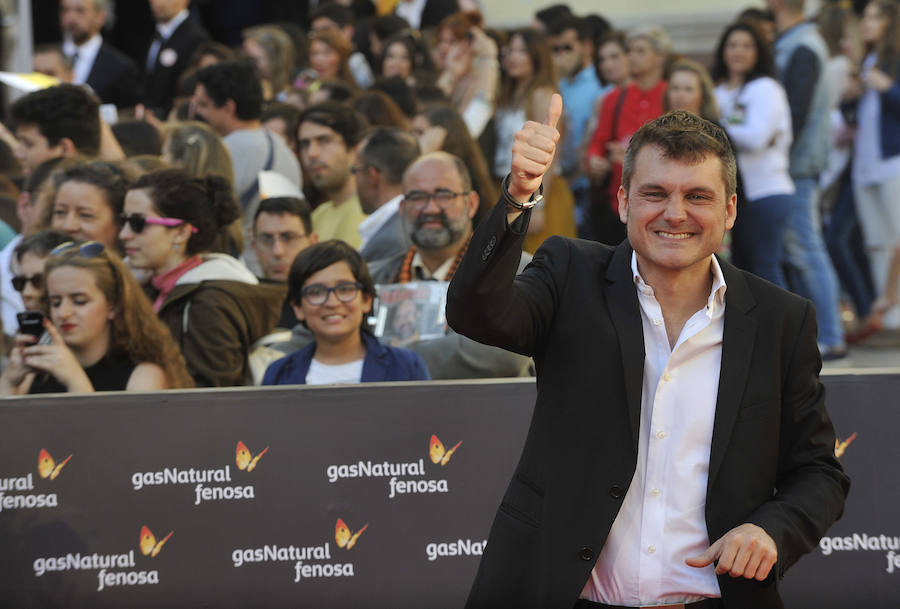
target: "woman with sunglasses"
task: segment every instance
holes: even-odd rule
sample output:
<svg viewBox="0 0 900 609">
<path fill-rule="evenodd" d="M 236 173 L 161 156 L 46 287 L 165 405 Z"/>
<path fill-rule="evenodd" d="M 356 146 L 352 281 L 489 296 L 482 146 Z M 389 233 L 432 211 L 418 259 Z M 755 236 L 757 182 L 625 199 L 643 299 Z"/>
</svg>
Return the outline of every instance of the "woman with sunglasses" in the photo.
<svg viewBox="0 0 900 609">
<path fill-rule="evenodd" d="M 120 236 L 130 267 L 147 271 L 151 275 L 147 289 L 159 318 L 169 327 L 187 362 L 188 369 L 198 386 L 231 386 L 244 384 L 249 377 L 247 354 L 254 341 L 272 331 L 279 317 L 284 296 L 284 286 L 263 284 L 239 261 L 225 254 L 213 253 L 209 250 L 241 213 L 228 181 L 218 176 L 194 177 L 181 170 L 170 169 L 142 176 L 126 194 Z"/>
<path fill-rule="evenodd" d="M 80 245 L 70 241 L 54 248 L 45 264 L 45 271 L 49 320 L 44 318 L 44 328 L 50 340 L 49 344 L 36 344 L 37 337 L 20 334 L 16 338 L 16 346 L 10 354 L 10 364 L 0 378 L 0 395 L 127 390 L 140 391 L 189 387 L 194 385 L 186 370 L 185 362 L 165 326 L 154 317 L 151 305 L 130 272 L 116 254 L 99 242 L 91 241 Z"/>
<path fill-rule="evenodd" d="M 71 237 L 66 233 L 55 229 L 47 229 L 24 238 L 14 250 L 14 254 L 17 264 L 17 271 L 11 279 L 14 289 L 21 294 L 25 310 L 42 310 L 44 301 L 44 269 L 45 263 L 52 250 L 63 243 L 71 241 Z"/>
<path fill-rule="evenodd" d="M 430 380 L 426 365 L 419 355 L 409 350 L 381 345 L 365 328 L 365 317 L 371 310 L 375 293 L 374 286 L 365 263 L 357 251 L 343 241 L 330 240 L 307 247 L 295 259 L 288 278 L 288 292 L 296 317 L 313 333 L 314 341 L 307 346 L 271 364 L 266 371 L 262 385 L 298 384 L 321 384 L 421 380 Z"/>
</svg>

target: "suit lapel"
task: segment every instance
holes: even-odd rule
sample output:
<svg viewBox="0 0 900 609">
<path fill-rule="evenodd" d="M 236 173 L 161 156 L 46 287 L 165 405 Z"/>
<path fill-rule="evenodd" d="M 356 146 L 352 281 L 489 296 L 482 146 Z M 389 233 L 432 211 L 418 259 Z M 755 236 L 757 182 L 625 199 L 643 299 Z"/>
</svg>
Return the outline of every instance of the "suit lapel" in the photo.
<svg viewBox="0 0 900 609">
<path fill-rule="evenodd" d="M 722 351 L 718 392 L 711 448 L 708 481 L 708 488 L 712 488 L 726 452 L 748 380 L 751 355 L 753 350 L 758 322 L 750 314 L 756 303 L 742 274 L 733 266 L 720 260 L 727 287 Z"/>
<path fill-rule="evenodd" d="M 631 268 L 631 258 L 632 250 L 627 241 L 623 241 L 616 249 L 607 269 L 606 278 L 608 282 L 605 292 L 609 313 L 616 331 L 622 358 L 629 420 L 633 435 L 633 440 L 637 446 L 640 425 L 641 398 L 643 377 L 643 366 L 645 355 L 643 333 L 638 300 Z"/>
</svg>

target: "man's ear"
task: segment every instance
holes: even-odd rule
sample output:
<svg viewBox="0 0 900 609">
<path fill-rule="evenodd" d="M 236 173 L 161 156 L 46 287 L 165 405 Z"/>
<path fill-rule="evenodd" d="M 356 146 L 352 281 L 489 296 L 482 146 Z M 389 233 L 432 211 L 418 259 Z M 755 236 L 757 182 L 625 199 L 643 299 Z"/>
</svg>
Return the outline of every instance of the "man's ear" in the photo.
<svg viewBox="0 0 900 609">
<path fill-rule="evenodd" d="M 466 196 L 466 202 L 468 209 L 468 216 L 471 220 L 477 214 L 479 207 L 480 201 L 480 197 L 477 191 L 471 190 Z"/>
<path fill-rule="evenodd" d="M 617 195 L 619 216 L 620 220 L 623 224 L 627 224 L 627 217 L 628 195 L 623 186 L 620 186 Z"/>
<path fill-rule="evenodd" d="M 59 149 L 61 156 L 66 157 L 72 157 L 78 155 L 78 151 L 73 141 L 70 138 L 64 137 L 59 140 L 59 141 L 56 147 L 53 147 Z"/>
<path fill-rule="evenodd" d="M 226 109 L 234 118 L 237 118 L 236 103 L 233 99 L 227 98 L 224 103 L 222 107 Z"/>
<path fill-rule="evenodd" d="M 319 242 L 319 237 L 317 233 L 315 232 L 311 232 L 308 236 L 308 238 L 310 242 L 310 244 L 315 244 Z"/>
</svg>

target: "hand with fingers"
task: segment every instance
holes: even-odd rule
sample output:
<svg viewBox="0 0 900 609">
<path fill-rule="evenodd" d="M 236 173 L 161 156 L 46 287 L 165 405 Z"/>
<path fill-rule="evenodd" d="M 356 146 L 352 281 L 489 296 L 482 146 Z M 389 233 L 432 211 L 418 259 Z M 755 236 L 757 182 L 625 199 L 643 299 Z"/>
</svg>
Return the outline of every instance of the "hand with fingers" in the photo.
<svg viewBox="0 0 900 609">
<path fill-rule="evenodd" d="M 515 134 L 512 152 L 512 166 L 507 188 L 510 195 L 524 204 L 540 186 L 544 175 L 550 167 L 553 160 L 560 134 L 556 128 L 562 112 L 562 97 L 558 94 L 554 94 L 551 99 L 546 120 L 543 124 L 530 120 Z"/>
<path fill-rule="evenodd" d="M 698 568 L 703 568 L 717 561 L 715 570 L 718 575 L 728 573 L 733 578 L 755 579 L 761 581 L 765 580 L 778 558 L 776 545 L 773 539 L 759 526 L 749 523 L 744 523 L 728 532 L 714 543 L 703 554 L 685 559 L 687 565 Z"/>
<path fill-rule="evenodd" d="M 50 321 L 45 319 L 45 328 L 51 339 L 51 343 L 46 345 L 35 345 L 27 346 L 22 350 L 22 354 L 25 366 L 33 370 L 48 372 L 67 388 L 68 392 L 94 392 L 93 387 L 82 366 L 71 350 L 65 343 L 59 332 Z"/>
</svg>

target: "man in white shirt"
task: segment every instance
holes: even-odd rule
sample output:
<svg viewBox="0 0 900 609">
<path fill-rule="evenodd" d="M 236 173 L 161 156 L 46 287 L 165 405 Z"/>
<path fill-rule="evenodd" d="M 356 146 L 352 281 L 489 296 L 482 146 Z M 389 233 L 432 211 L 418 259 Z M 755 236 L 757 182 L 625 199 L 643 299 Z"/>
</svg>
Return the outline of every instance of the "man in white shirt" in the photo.
<svg viewBox="0 0 900 609">
<path fill-rule="evenodd" d="M 406 252 L 411 243 L 400 213 L 400 206 L 403 195 L 402 177 L 404 172 L 419 155 L 419 147 L 416 139 L 410 132 L 397 128 L 378 128 L 368 135 L 360 145 L 356 164 L 351 168 L 356 178 L 356 187 L 363 212 L 370 215 L 358 225 L 362 243 L 358 251 L 367 262 L 392 257 Z"/>
<path fill-rule="evenodd" d="M 727 138 L 719 127 L 686 112 L 674 112 L 645 124 L 630 140 L 618 195 L 621 220 L 627 223 L 628 239 L 615 249 L 597 243 L 552 237 L 539 248 L 531 265 L 516 277 L 515 267 L 539 187 L 556 151 L 562 100 L 554 95 L 546 125 L 530 122 L 515 136 L 511 174 L 504 180 L 501 201 L 480 225 L 448 291 L 447 319 L 452 328 L 473 339 L 535 357 L 539 393 L 523 454 L 496 517 L 467 606 L 576 609 L 632 607 L 777 609 L 783 607 L 776 584 L 789 566 L 813 547 L 842 511 L 849 483 L 834 455 L 834 431 L 824 405 L 813 305 L 719 259 L 713 255 L 736 218 L 736 163 Z"/>
<path fill-rule="evenodd" d="M 131 59 L 103 41 L 100 33 L 106 21 L 108 0 L 60 0 L 60 23 L 64 38 L 62 50 L 73 62 L 73 83 L 89 85 L 103 103 L 113 104 L 120 108 L 133 107 L 137 101 L 139 88 L 137 67 Z"/>
</svg>

